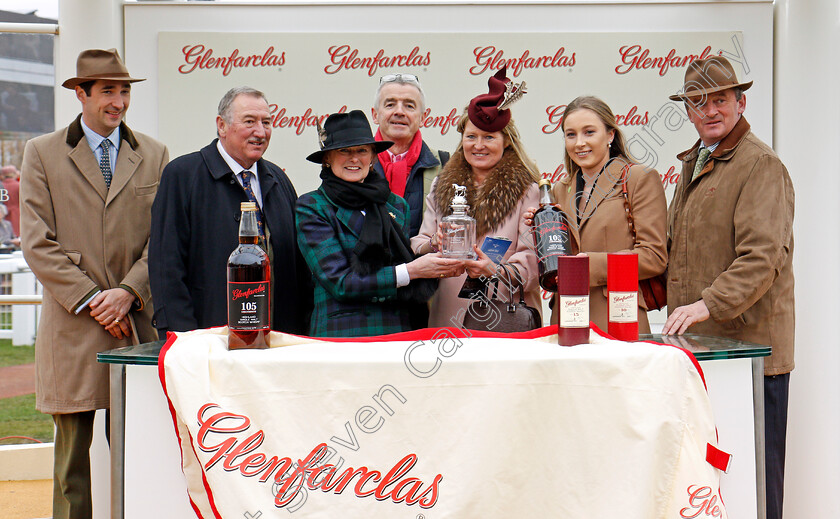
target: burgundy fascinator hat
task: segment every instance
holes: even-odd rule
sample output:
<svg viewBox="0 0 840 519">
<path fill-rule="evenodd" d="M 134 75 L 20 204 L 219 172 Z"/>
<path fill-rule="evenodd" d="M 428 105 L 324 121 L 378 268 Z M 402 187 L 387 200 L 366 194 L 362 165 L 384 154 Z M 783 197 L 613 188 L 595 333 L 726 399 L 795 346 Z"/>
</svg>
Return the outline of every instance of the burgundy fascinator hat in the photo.
<svg viewBox="0 0 840 519">
<path fill-rule="evenodd" d="M 506 66 L 488 79 L 489 92 L 476 97 L 471 100 L 468 107 L 468 119 L 478 128 L 487 132 L 494 132 L 503 130 L 512 118 L 508 107 L 519 99 L 527 92 L 524 81 L 518 84 L 513 83 L 506 75 Z"/>
</svg>

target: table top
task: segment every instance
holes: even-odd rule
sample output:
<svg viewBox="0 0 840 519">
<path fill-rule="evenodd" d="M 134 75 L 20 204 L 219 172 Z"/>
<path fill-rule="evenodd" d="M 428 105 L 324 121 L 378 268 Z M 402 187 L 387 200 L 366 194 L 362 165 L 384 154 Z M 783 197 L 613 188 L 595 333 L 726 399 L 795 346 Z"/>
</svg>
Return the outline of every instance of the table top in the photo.
<svg viewBox="0 0 840 519">
<path fill-rule="evenodd" d="M 762 357 L 769 356 L 771 352 L 771 347 L 732 339 L 696 334 L 686 334 L 681 336 L 653 334 L 641 334 L 639 341 L 649 341 L 681 347 L 691 352 L 698 361 L 719 360 Z M 161 340 L 97 353 L 97 360 L 102 363 L 137 365 L 157 365 L 159 352 L 166 341 Z"/>
<path fill-rule="evenodd" d="M 697 334 L 672 335 L 650 334 L 640 334 L 640 341 L 649 341 L 681 347 L 692 353 L 698 361 L 764 357 L 771 355 L 772 347 L 733 339 Z"/>
<path fill-rule="evenodd" d="M 141 365 L 157 365 L 160 351 L 165 342 L 164 340 L 150 342 L 106 351 L 97 353 L 97 361 L 103 363 Z"/>
</svg>

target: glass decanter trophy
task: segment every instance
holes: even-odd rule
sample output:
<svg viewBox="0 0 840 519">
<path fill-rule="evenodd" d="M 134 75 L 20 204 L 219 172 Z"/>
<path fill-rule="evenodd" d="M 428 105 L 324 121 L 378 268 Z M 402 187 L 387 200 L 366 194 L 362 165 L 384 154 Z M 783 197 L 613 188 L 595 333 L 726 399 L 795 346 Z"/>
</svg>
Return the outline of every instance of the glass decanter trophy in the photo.
<svg viewBox="0 0 840 519">
<path fill-rule="evenodd" d="M 443 257 L 461 259 L 475 259 L 476 257 L 473 247 L 476 242 L 476 220 L 467 214 L 468 208 L 466 196 L 466 187 L 457 184 L 453 184 L 455 191 L 451 204 L 452 214 L 442 219 L 442 230 L 443 238 L 441 250 Z"/>
</svg>

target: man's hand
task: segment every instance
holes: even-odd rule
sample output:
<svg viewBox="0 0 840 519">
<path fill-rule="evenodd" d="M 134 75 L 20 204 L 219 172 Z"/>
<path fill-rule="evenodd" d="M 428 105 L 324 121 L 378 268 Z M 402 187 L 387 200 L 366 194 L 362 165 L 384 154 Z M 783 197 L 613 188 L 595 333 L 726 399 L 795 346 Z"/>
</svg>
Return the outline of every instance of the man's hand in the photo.
<svg viewBox="0 0 840 519">
<path fill-rule="evenodd" d="M 109 333 L 114 337 L 118 339 L 127 338 L 131 336 L 132 330 L 129 320 L 126 318 L 113 322 L 109 325 L 105 326 L 105 330 Z"/>
<path fill-rule="evenodd" d="M 89 304 L 90 313 L 100 324 L 108 329 L 108 326 L 112 324 L 119 324 L 125 317 L 130 309 L 135 297 L 132 293 L 122 288 L 116 288 L 103 291 L 96 295 Z"/>
<path fill-rule="evenodd" d="M 704 301 L 701 299 L 694 303 L 676 308 L 669 316 L 662 330 L 662 334 L 667 335 L 675 334 L 680 335 L 684 334 L 688 328 L 693 324 L 707 320 L 711 316 Z"/>
</svg>

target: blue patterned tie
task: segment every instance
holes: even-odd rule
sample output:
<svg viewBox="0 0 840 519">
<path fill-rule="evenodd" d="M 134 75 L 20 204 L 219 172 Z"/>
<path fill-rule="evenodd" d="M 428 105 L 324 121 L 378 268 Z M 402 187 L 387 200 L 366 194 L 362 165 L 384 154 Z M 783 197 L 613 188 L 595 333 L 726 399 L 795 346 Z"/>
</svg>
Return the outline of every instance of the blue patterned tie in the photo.
<svg viewBox="0 0 840 519">
<path fill-rule="evenodd" d="M 102 151 L 101 156 L 99 163 L 100 169 L 103 175 L 107 188 L 110 188 L 112 177 L 112 173 L 110 164 L 109 147 L 109 141 L 106 139 L 101 142 L 100 147 Z"/>
<path fill-rule="evenodd" d="M 257 223 L 260 236 L 264 237 L 265 235 L 263 227 L 261 204 L 257 199 L 250 182 L 253 174 L 250 170 L 243 170 L 241 174 L 243 187 L 245 191 L 249 201 L 254 202 L 257 206 L 258 209 L 257 214 Z"/>
</svg>

